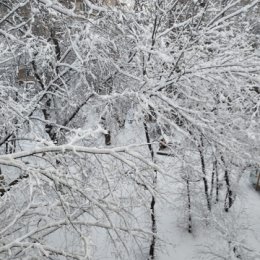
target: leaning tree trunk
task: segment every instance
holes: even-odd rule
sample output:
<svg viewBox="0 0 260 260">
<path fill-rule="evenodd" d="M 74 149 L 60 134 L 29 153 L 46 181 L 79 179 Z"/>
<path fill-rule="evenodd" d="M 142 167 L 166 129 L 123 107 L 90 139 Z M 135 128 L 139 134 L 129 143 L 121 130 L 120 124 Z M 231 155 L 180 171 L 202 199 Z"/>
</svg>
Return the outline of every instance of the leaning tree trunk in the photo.
<svg viewBox="0 0 260 260">
<path fill-rule="evenodd" d="M 217 161 L 216 158 L 213 162 L 213 166 L 211 178 L 211 185 L 210 194 L 211 204 L 213 200 L 213 196 L 214 188 L 216 189 L 216 200 L 218 200 L 218 178 L 217 165 Z"/>
<path fill-rule="evenodd" d="M 209 187 L 208 182 L 206 176 L 205 160 L 204 157 L 203 152 L 204 146 L 202 136 L 201 139 L 201 144 L 199 146 L 199 151 L 201 163 L 202 173 L 202 178 L 204 185 L 204 191 L 207 204 L 207 207 L 210 212 L 211 210 L 211 204 L 209 192 Z"/>
<path fill-rule="evenodd" d="M 215 165 L 215 174 L 216 184 L 215 184 L 216 186 L 215 203 L 218 203 L 219 201 L 219 182 L 218 167 L 218 162 L 216 159 L 214 163 Z"/>
</svg>

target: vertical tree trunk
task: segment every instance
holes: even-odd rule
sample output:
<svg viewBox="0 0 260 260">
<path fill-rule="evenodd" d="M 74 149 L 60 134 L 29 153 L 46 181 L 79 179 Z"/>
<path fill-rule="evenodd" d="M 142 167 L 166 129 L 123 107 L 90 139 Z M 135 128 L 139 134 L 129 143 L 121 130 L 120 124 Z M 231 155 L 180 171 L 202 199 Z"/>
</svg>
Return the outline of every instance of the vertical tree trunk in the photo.
<svg viewBox="0 0 260 260">
<path fill-rule="evenodd" d="M 156 204 L 155 196 L 152 196 L 151 203 L 150 202 L 151 216 L 151 228 L 153 235 L 152 234 L 152 239 L 150 244 L 149 255 L 149 260 L 154 260 L 155 258 L 155 253 L 156 239 L 157 227 L 155 213 L 155 202 Z M 146 138 L 146 139 L 150 153 L 153 163 L 154 161 L 154 153 L 151 142 L 148 128 L 146 123 L 144 121 L 144 127 Z M 153 177 L 153 188 L 155 188 L 157 184 L 157 172 L 155 169 Z"/>
<path fill-rule="evenodd" d="M 190 182 L 188 178 L 187 178 L 186 182 L 187 188 L 187 192 L 188 208 L 188 232 L 191 233 L 192 233 L 192 223 L 191 208 L 191 203 L 190 188 Z"/>
<path fill-rule="evenodd" d="M 11 135 L 10 137 L 14 140 L 9 140 L 9 142 L 7 141 L 5 145 L 5 154 L 11 154 L 15 152 L 16 150 L 16 142 L 15 137 L 16 139 L 16 133 L 15 135 L 16 129 Z"/>
<path fill-rule="evenodd" d="M 216 170 L 215 174 L 216 178 L 216 198 L 215 203 L 218 203 L 219 201 L 219 179 L 218 172 L 218 168 L 217 159 L 216 161 Z"/>
<path fill-rule="evenodd" d="M 155 205 L 156 201 L 154 196 L 152 196 L 150 207 L 151 211 L 151 215 L 152 231 L 153 234 L 149 252 L 149 260 L 154 260 L 155 258 L 155 253 L 156 237 L 157 229 L 155 213 Z M 152 161 L 154 162 L 154 153 L 150 137 L 148 128 L 146 123 L 144 120 L 144 127 L 146 138 Z M 155 44 L 155 37 L 157 32 L 158 26 L 158 17 L 156 14 L 153 26 L 151 49 L 152 50 Z M 154 170 L 153 181 L 153 187 L 154 189 L 157 185 L 157 172 L 158 171 Z M 145 59 L 143 59 L 143 76 L 146 76 L 147 72 L 145 66 Z M 153 109 L 153 107 L 149 106 L 150 114 L 154 116 L 156 119 L 156 114 Z M 148 54 L 148 58 L 147 60 L 149 61 L 151 57 L 151 53 Z M 139 1 L 135 2 L 140 6 Z M 158 5 L 160 5 L 159 2 Z M 158 6 L 155 7 L 158 8 Z"/>
<path fill-rule="evenodd" d="M 226 184 L 227 189 L 225 202 L 224 207 L 224 208 L 227 213 L 232 206 L 233 204 L 233 193 L 231 189 L 229 175 L 229 173 L 227 169 L 225 169 L 225 173 L 224 177 Z"/>
<path fill-rule="evenodd" d="M 105 143 L 107 146 L 111 145 L 111 131 L 109 130 L 108 130 L 106 135 L 105 133 Z"/>
<path fill-rule="evenodd" d="M 155 235 L 157 231 L 156 223 L 155 210 L 155 198 L 156 197 L 152 196 L 151 205 L 150 203 L 151 215 L 151 219 L 152 225 L 151 229 L 153 234 L 152 237 L 151 244 L 150 242 L 149 256 L 149 260 L 154 260 L 155 258 L 155 253 L 156 237 Z"/>
<path fill-rule="evenodd" d="M 109 146 L 110 144 L 111 146 L 111 132 L 108 128 L 107 119 L 107 111 L 105 110 L 102 114 L 100 118 L 100 123 L 102 126 L 107 132 L 108 133 L 104 134 L 105 140 L 105 145 Z"/>
<path fill-rule="evenodd" d="M 229 172 L 225 163 L 224 157 L 222 156 L 221 155 L 221 159 L 224 165 L 225 169 L 224 174 L 224 178 L 226 185 L 227 190 L 226 192 L 226 196 L 225 200 L 224 207 L 225 212 L 228 212 L 231 207 L 232 207 L 234 199 L 233 201 L 233 193 L 231 189 L 230 179 L 229 176 Z"/>
</svg>

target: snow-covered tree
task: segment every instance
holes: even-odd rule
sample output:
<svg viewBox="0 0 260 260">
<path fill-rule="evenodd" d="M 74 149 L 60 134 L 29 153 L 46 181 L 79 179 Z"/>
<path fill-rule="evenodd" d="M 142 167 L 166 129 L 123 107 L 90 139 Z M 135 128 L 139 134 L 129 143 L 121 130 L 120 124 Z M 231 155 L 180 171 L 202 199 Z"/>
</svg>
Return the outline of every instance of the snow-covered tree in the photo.
<svg viewBox="0 0 260 260">
<path fill-rule="evenodd" d="M 141 258 L 140 253 L 147 259 L 156 259 L 157 231 L 157 198 L 163 197 L 163 188 L 158 184 L 158 180 L 181 186 L 187 217 L 188 232 L 193 232 L 193 212 L 197 219 L 208 218 L 216 209 L 228 212 L 235 202 L 237 185 L 245 168 L 259 163 L 259 82 L 260 58 L 255 33 L 257 23 L 246 14 L 258 12 L 259 0 L 249 1 L 202 1 L 144 0 L 125 3 L 118 1 L 107 1 L 1 0 L 0 5 L 0 28 L 1 48 L 0 61 L 1 115 L 0 124 L 1 204 L 0 257 L 7 259 L 31 259 L 39 257 L 43 259 L 95 259 L 108 251 L 123 259 Z M 98 243 L 107 236 L 113 247 L 104 250 Z"/>
</svg>

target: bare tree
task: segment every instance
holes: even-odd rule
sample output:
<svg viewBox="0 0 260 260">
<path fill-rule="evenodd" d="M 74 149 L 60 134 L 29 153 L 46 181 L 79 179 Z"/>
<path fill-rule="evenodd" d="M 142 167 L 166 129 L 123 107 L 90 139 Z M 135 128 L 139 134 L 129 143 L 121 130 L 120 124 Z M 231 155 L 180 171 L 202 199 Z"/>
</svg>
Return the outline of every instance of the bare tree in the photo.
<svg viewBox="0 0 260 260">
<path fill-rule="evenodd" d="M 177 179 L 185 189 L 184 203 L 188 211 L 188 231 L 192 233 L 194 225 L 192 221 L 193 211 L 198 209 L 200 216 L 210 216 L 209 211 L 215 212 L 215 203 L 223 203 L 223 209 L 229 214 L 235 202 L 236 194 L 233 187 L 239 179 L 236 173 L 259 160 L 259 105 L 259 58 L 252 34 L 253 29 L 252 20 L 240 14 L 254 11 L 260 1 L 213 1 L 149 0 L 135 1 L 135 6 L 121 4 L 117 1 L 99 1 L 1 0 L 0 5 L 0 36 L 1 40 L 0 67 L 0 113 L 1 217 L 0 256 L 5 259 L 22 258 L 26 256 L 47 259 L 94 259 L 103 250 L 97 246 L 97 240 L 106 238 L 113 246 L 110 252 L 123 259 L 131 259 L 137 246 L 146 259 L 156 259 L 157 241 L 157 197 L 161 195 L 158 184 L 161 174 L 168 180 Z M 144 219 L 138 219 L 138 212 L 145 212 Z M 158 158 L 164 162 L 159 167 Z M 225 189 L 219 189 L 224 181 Z M 171 174 L 164 169 L 171 169 Z"/>
</svg>

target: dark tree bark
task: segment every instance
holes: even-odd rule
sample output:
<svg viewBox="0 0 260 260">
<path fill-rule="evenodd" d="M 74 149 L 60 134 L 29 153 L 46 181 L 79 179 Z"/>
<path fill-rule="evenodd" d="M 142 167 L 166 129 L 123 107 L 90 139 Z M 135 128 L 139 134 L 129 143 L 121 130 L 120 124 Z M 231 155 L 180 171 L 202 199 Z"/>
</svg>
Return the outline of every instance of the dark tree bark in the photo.
<svg viewBox="0 0 260 260">
<path fill-rule="evenodd" d="M 226 165 L 225 160 L 223 156 L 221 156 L 221 159 L 224 165 L 225 169 L 224 174 L 224 178 L 226 185 L 227 190 L 226 192 L 226 196 L 224 206 L 225 213 L 226 211 L 227 213 L 232 206 L 234 201 L 233 197 L 233 193 L 231 187 L 230 181 L 229 172 Z"/>
<path fill-rule="evenodd" d="M 5 153 L 7 154 L 11 154 L 15 152 L 16 150 L 16 134 L 17 133 L 13 132 L 10 137 L 12 138 L 12 139 L 8 141 L 9 140 L 6 140 L 5 147 Z"/>
<path fill-rule="evenodd" d="M 216 196 L 215 203 L 218 203 L 219 201 L 219 183 L 218 168 L 218 163 L 216 159 L 215 164 L 216 169 L 215 167 L 216 173 L 215 171 L 216 181 Z"/>
<path fill-rule="evenodd" d="M 191 233 L 192 233 L 192 223 L 191 208 L 191 202 L 190 187 L 190 182 L 188 178 L 186 180 L 187 193 L 188 209 L 188 232 Z"/>
<path fill-rule="evenodd" d="M 153 235 L 152 234 L 152 239 L 150 244 L 149 255 L 149 260 L 154 260 L 155 258 L 155 252 L 156 240 L 157 226 L 155 212 L 155 205 L 156 203 L 155 196 L 152 196 L 151 203 L 150 202 L 151 216 L 151 222 L 152 226 L 151 228 Z M 147 124 L 144 121 L 144 127 L 146 139 L 150 153 L 152 161 L 154 162 L 154 153 L 151 141 Z M 153 184 L 154 188 L 156 187 L 157 183 L 157 172 L 155 169 L 153 179 Z"/>
<path fill-rule="evenodd" d="M 207 204 L 207 207 L 210 212 L 211 210 L 211 205 L 209 193 L 209 187 L 208 182 L 206 176 L 205 160 L 204 157 L 203 152 L 204 146 L 202 136 L 201 138 L 201 142 L 199 146 L 199 151 L 201 163 L 202 173 L 202 178 L 204 185 L 204 191 Z"/>
<path fill-rule="evenodd" d="M 111 145 L 111 133 L 109 129 L 107 132 L 107 134 L 105 134 L 105 143 L 107 146 Z"/>
<path fill-rule="evenodd" d="M 216 173 L 217 175 L 216 171 L 217 173 L 217 160 L 214 160 L 213 162 L 213 166 L 211 179 L 211 183 L 210 196 L 211 202 L 212 204 L 213 197 L 214 185 L 216 188 L 217 190 L 217 182 L 215 185 L 215 179 L 217 178 Z"/>
</svg>

